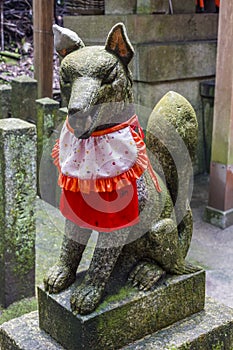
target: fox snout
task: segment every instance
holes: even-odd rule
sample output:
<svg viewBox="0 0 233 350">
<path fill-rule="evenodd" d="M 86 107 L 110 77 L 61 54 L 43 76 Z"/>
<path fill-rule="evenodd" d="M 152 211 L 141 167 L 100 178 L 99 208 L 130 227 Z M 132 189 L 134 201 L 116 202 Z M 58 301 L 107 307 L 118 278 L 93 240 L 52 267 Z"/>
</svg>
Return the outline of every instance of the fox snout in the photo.
<svg viewBox="0 0 233 350">
<path fill-rule="evenodd" d="M 88 137 L 89 136 L 89 132 L 92 122 L 92 118 L 89 112 L 83 113 L 73 111 L 72 110 L 73 114 L 68 113 L 68 121 L 70 126 L 74 129 L 74 133 L 77 138 L 84 138 Z M 85 136 L 86 133 L 86 137 Z"/>
<path fill-rule="evenodd" d="M 93 122 L 96 117 L 96 112 L 97 108 L 95 104 L 98 100 L 98 94 L 100 86 L 100 82 L 96 79 L 84 78 L 78 78 L 72 85 L 71 94 L 68 107 L 68 121 L 71 127 L 75 130 L 75 136 L 80 137 L 89 131 Z"/>
</svg>

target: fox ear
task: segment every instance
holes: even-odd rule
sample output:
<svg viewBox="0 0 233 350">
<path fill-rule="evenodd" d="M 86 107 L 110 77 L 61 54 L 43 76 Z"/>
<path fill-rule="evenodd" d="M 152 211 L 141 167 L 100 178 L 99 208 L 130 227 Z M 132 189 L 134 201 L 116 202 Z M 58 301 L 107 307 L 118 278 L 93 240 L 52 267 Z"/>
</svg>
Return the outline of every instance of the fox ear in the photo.
<svg viewBox="0 0 233 350">
<path fill-rule="evenodd" d="M 113 53 L 120 58 L 122 62 L 126 65 L 130 62 L 134 54 L 134 50 L 128 38 L 126 31 L 126 29 L 123 23 L 117 23 L 111 30 L 107 38 L 105 46 L 105 49 L 109 52 Z"/>
<path fill-rule="evenodd" d="M 83 42 L 78 36 L 76 33 L 66 28 L 61 27 L 55 24 L 53 25 L 54 41 L 54 45 L 56 50 L 63 59 L 67 54 L 68 54 L 81 48 L 85 46 Z"/>
</svg>

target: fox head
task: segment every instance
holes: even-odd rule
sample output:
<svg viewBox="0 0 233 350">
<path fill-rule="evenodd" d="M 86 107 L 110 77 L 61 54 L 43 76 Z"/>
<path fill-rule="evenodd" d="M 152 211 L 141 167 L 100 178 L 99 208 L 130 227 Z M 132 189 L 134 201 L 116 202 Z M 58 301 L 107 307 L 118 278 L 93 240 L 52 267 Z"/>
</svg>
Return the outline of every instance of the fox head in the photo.
<svg viewBox="0 0 233 350">
<path fill-rule="evenodd" d="M 132 80 L 128 65 L 134 54 L 133 48 L 127 36 L 126 30 L 123 23 L 117 23 L 111 30 L 108 35 L 105 46 L 85 46 L 83 42 L 76 33 L 66 28 L 59 27 L 58 25 L 53 25 L 55 47 L 61 58 L 60 75 L 60 81 L 61 89 L 68 102 L 68 120 L 70 125 L 74 130 L 76 138 L 87 138 L 91 135 L 93 131 L 103 129 L 115 124 L 120 123 L 128 119 L 132 116 L 133 112 L 131 111 L 133 99 L 132 88 Z"/>
</svg>

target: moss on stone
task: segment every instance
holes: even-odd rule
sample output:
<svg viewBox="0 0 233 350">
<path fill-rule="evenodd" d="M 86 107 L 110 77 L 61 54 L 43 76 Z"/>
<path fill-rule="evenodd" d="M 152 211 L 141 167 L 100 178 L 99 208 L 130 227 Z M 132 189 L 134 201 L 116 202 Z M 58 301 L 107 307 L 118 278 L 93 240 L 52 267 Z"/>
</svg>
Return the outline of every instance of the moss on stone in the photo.
<svg viewBox="0 0 233 350">
<path fill-rule="evenodd" d="M 123 301 L 128 298 L 129 298 L 130 295 L 135 294 L 135 289 L 132 287 L 128 285 L 121 288 L 120 289 L 117 294 L 107 296 L 104 301 L 100 304 L 96 310 L 97 314 L 99 312 L 101 312 L 101 310 L 105 310 L 109 305 L 110 304 L 115 303 L 119 303 Z"/>
<path fill-rule="evenodd" d="M 0 296 L 0 302 L 5 306 L 14 301 L 26 296 L 34 295 L 35 240 L 35 217 L 36 181 L 36 131 L 34 126 L 18 119 L 0 119 L 0 173 L 1 177 L 0 184 L 0 195 L 2 200 L 0 208 L 0 222 L 2 227 L 0 245 L 0 263 L 2 292 Z"/>
<path fill-rule="evenodd" d="M 0 325 L 10 320 L 21 316 L 32 311 L 38 310 L 37 309 L 37 300 L 34 296 L 34 298 L 27 298 L 20 301 L 12 304 L 6 309 L 2 310 L 1 314 L 0 315 Z"/>
<path fill-rule="evenodd" d="M 35 169 L 31 172 L 33 164 L 33 159 L 35 144 L 35 139 L 29 141 L 28 134 L 20 135 L 20 141 L 22 145 L 28 144 L 22 155 L 19 146 L 19 135 L 16 133 L 5 136 L 6 140 L 7 138 L 8 155 L 11 155 L 11 165 L 8 174 L 11 174 L 14 180 L 14 187 L 11 188 L 12 194 L 5 200 L 12 201 L 13 205 L 8 204 L 9 211 L 6 213 L 8 221 L 5 232 L 5 246 L 9 254 L 13 254 L 15 261 L 14 270 L 15 274 L 24 275 L 33 268 L 35 255 L 34 256 L 35 234 L 35 220 L 34 211 L 36 194 L 35 189 Z M 34 167 L 35 165 L 35 157 L 34 159 Z M 9 180 L 5 179 L 6 183 Z"/>
</svg>

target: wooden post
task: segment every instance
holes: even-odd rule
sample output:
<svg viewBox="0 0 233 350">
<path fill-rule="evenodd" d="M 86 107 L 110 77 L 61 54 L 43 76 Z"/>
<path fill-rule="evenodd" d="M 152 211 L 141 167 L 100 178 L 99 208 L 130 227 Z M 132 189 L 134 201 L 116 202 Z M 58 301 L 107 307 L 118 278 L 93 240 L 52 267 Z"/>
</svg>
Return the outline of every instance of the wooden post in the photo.
<svg viewBox="0 0 233 350">
<path fill-rule="evenodd" d="M 0 46 L 2 51 L 4 51 L 4 5 L 3 0 L 0 0 L 0 30 L 1 36 L 0 40 L 1 44 Z"/>
<path fill-rule="evenodd" d="M 34 56 L 35 78 L 38 82 L 38 98 L 47 97 L 52 97 L 53 68 L 53 40 L 52 27 L 54 15 L 54 0 L 50 1 L 44 0 L 33 0 L 34 41 Z"/>
<path fill-rule="evenodd" d="M 233 66 L 233 44 L 232 40 L 233 36 L 233 24 L 232 20 L 233 8 L 233 1 L 221 1 L 219 20 L 218 41 L 216 79 L 215 95 L 214 116 L 212 144 L 212 149 L 210 173 L 210 179 L 209 200 L 205 215 L 206 221 L 223 228 L 233 225 L 233 76 L 232 72 Z"/>
</svg>

